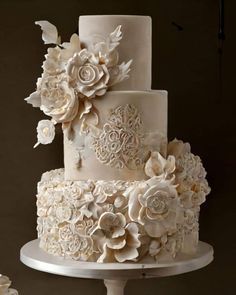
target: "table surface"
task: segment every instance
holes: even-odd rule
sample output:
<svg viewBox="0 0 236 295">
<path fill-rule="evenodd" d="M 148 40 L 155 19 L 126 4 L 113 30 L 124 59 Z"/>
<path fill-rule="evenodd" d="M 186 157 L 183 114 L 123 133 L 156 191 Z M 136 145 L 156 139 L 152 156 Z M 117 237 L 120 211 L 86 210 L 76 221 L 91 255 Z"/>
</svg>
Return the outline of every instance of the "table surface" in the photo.
<svg viewBox="0 0 236 295">
<path fill-rule="evenodd" d="M 88 278 L 113 280 L 150 278 L 157 277 L 162 277 L 180 274 L 196 270 L 206 266 L 213 260 L 213 248 L 208 244 L 200 241 L 197 251 L 194 255 L 178 255 L 173 262 L 163 263 L 156 263 L 144 261 L 137 263 L 107 263 L 85 262 L 76 261 L 54 256 L 47 253 L 39 248 L 39 240 L 34 240 L 21 247 L 20 257 L 21 261 L 27 266 L 37 270 L 59 275 L 81 278 Z"/>
</svg>

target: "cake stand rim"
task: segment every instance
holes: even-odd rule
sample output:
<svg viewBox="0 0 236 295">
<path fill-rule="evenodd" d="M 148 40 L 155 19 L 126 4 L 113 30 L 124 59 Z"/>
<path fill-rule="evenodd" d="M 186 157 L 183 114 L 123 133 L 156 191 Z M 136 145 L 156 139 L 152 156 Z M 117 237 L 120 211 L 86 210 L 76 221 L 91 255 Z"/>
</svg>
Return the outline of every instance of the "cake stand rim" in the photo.
<svg viewBox="0 0 236 295">
<path fill-rule="evenodd" d="M 192 256 L 185 255 L 184 258 L 171 262 L 165 263 L 150 263 L 146 262 L 130 263 L 107 263 L 83 262 L 66 259 L 62 257 L 57 257 L 47 253 L 40 248 L 39 247 L 39 239 L 35 239 L 25 244 L 20 251 L 20 261 L 27 266 L 36 270 L 58 275 L 80 278 L 103 279 L 114 280 L 121 279 L 121 280 L 161 277 L 171 276 L 185 273 L 200 269 L 210 264 L 213 260 L 214 251 L 212 246 L 205 242 L 199 241 L 198 249 L 196 253 Z"/>
</svg>

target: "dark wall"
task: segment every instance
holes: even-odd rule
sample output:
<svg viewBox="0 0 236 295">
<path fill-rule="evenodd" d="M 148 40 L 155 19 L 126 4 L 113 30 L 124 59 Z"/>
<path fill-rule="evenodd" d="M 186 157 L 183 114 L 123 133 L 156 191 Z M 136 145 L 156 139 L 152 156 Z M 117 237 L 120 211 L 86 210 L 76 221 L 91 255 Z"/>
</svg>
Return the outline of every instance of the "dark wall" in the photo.
<svg viewBox="0 0 236 295">
<path fill-rule="evenodd" d="M 38 272 L 25 267 L 19 260 L 20 247 L 36 237 L 36 211 L 35 200 L 36 186 L 42 172 L 63 166 L 62 139 L 60 133 L 52 145 L 31 149 L 36 139 L 35 126 L 43 117 L 41 111 L 32 108 L 22 100 L 34 91 L 36 78 L 41 74 L 41 66 L 46 49 L 41 40 L 41 31 L 34 24 L 35 20 L 45 19 L 57 25 L 63 40 L 68 40 L 71 34 L 76 31 L 78 16 L 82 14 L 132 14 L 151 15 L 153 19 L 153 89 L 167 89 L 169 93 L 169 139 L 177 137 L 191 143 L 193 152 L 201 156 L 208 172 L 208 179 L 213 190 L 202 208 L 200 227 L 200 238 L 215 247 L 215 261 L 204 269 L 188 274 L 158 280 L 130 281 L 126 289 L 126 294 L 188 294 L 234 294 L 233 276 L 236 250 L 235 233 L 235 215 L 236 198 L 234 185 L 236 160 L 235 155 L 236 138 L 235 109 L 235 95 L 236 73 L 235 69 L 236 1 L 226 1 L 226 39 L 224 43 L 222 62 L 222 80 L 219 74 L 219 58 L 217 37 L 218 29 L 218 0 L 196 0 L 116 1 L 108 0 L 93 1 L 69 0 L 65 1 L 23 0 L 0 0 L 0 104 L 1 108 L 0 125 L 0 273 L 9 275 L 22 295 L 53 294 L 104 294 L 105 288 L 101 282 L 67 278 Z"/>
</svg>

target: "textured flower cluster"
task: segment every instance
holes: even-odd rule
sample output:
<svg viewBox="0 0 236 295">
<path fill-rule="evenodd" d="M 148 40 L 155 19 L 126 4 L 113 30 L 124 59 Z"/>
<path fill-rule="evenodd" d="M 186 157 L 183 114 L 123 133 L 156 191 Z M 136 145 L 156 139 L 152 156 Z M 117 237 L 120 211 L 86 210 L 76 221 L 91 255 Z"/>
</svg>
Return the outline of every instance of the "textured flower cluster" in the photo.
<svg viewBox="0 0 236 295">
<path fill-rule="evenodd" d="M 71 35 L 70 42 L 61 43 L 56 27 L 47 21 L 40 21 L 35 23 L 40 26 L 42 30 L 42 37 L 45 44 L 54 44 L 57 46 L 48 48 L 45 60 L 42 67 L 44 71 L 41 78 L 37 80 L 37 89 L 25 100 L 34 107 L 38 107 L 52 120 L 44 120 L 39 122 L 37 129 L 38 135 L 38 141 L 36 145 L 40 144 L 47 144 L 53 141 L 55 134 L 55 125 L 62 122 L 66 127 L 70 126 L 70 122 L 79 114 L 80 118 L 83 122 L 82 127 L 86 126 L 86 119 L 93 114 L 93 119 L 95 126 L 98 121 L 97 114 L 94 110 L 93 106 L 92 99 L 104 95 L 109 87 L 117 83 L 121 82 L 129 77 L 130 66 L 132 61 L 125 63 L 118 64 L 119 60 L 119 56 L 117 48 L 122 37 L 121 26 L 119 26 L 106 38 L 96 36 L 96 43 L 92 39 L 86 48 L 82 48 L 78 34 Z"/>
<path fill-rule="evenodd" d="M 159 261 L 174 258 L 179 252 L 192 253 L 196 250 L 198 242 L 198 220 L 201 203 L 205 200 L 205 196 L 210 192 L 205 176 L 206 174 L 199 157 L 194 156 L 191 152 L 189 146 L 181 141 L 175 140 L 169 143 L 167 157 L 163 157 L 158 151 L 152 151 L 145 167 L 145 172 L 148 178 L 147 180 L 131 182 L 119 181 L 64 181 L 64 169 L 51 171 L 44 174 L 38 185 L 37 207 L 38 211 L 38 233 L 40 240 L 40 246 L 49 253 L 56 255 L 68 257 L 78 260 L 104 262 L 114 262 L 137 261 L 144 257 L 148 256 Z"/>
</svg>

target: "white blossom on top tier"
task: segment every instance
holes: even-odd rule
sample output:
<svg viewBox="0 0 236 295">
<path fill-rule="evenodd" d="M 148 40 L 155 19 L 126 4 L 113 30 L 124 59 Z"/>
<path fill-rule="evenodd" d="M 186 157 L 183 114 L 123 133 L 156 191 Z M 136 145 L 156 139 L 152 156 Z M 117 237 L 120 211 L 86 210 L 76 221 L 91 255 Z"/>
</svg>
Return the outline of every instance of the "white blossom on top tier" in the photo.
<svg viewBox="0 0 236 295">
<path fill-rule="evenodd" d="M 87 48 L 81 48 L 80 40 L 77 34 L 72 35 L 69 42 L 62 43 L 56 27 L 52 24 L 46 21 L 39 21 L 35 23 L 40 26 L 42 30 L 42 38 L 45 44 L 55 44 L 55 47 L 49 47 L 42 67 L 44 71 L 41 78 L 38 79 L 36 91 L 32 93 L 29 97 L 24 99 L 34 107 L 38 107 L 48 116 L 52 118 L 55 123 L 63 123 L 64 130 L 68 129 L 68 139 L 70 136 L 71 123 L 78 114 L 82 121 L 81 128 L 82 133 L 89 130 L 86 120 L 90 120 L 89 123 L 91 126 L 91 114 L 93 114 L 92 126 L 98 125 L 98 116 L 93 107 L 92 98 L 105 95 L 108 87 L 121 82 L 129 77 L 130 66 L 132 61 L 125 63 L 118 64 L 119 60 L 119 56 L 117 48 L 122 38 L 121 26 L 118 26 L 108 37 L 103 40 L 97 40 L 91 41 Z M 39 139 L 38 143 L 42 143 Z"/>
</svg>

